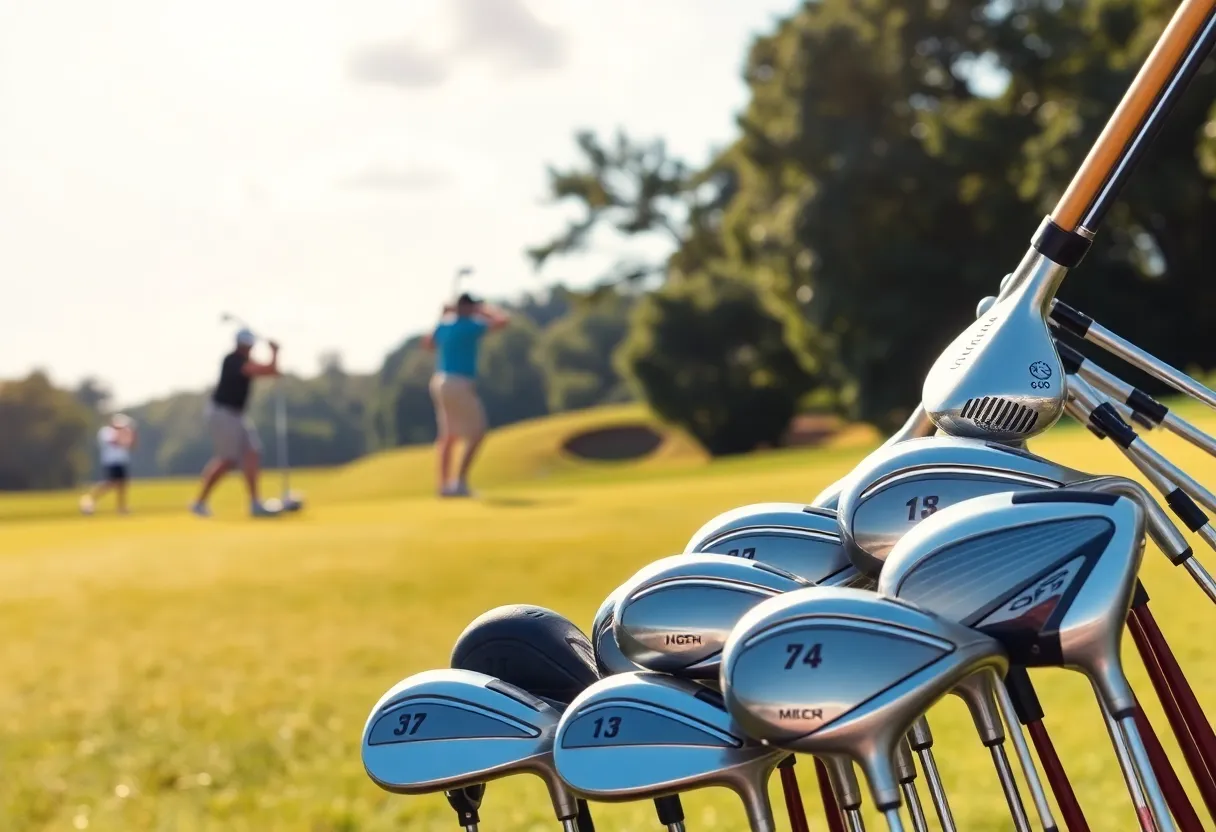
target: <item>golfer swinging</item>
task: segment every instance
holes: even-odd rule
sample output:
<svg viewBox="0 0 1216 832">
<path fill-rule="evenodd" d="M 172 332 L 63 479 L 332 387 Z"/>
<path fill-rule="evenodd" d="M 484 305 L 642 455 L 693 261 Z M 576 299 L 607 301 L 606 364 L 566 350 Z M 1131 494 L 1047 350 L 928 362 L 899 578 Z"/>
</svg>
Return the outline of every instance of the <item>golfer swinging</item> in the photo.
<svg viewBox="0 0 1216 832">
<path fill-rule="evenodd" d="M 96 500 L 111 489 L 115 492 L 118 514 L 128 514 L 127 489 L 131 452 L 137 440 L 134 422 L 126 414 L 116 413 L 111 416 L 106 424 L 98 431 L 97 438 L 100 464 L 105 477 L 80 499 L 80 508 L 83 514 L 92 515 L 95 510 Z"/>
<path fill-rule="evenodd" d="M 261 446 L 256 429 L 245 413 L 253 378 L 278 376 L 278 343 L 268 342 L 271 352 L 270 363 L 259 363 L 249 356 L 257 338 L 249 329 L 241 329 L 237 334 L 235 349 L 222 360 L 220 377 L 207 408 L 207 422 L 214 448 L 213 457 L 203 470 L 200 495 L 190 508 L 193 513 L 204 518 L 211 515 L 206 501 L 214 487 L 227 472 L 239 466 L 243 471 L 251 503 L 251 515 L 255 517 L 276 516 L 278 512 L 264 506 L 258 497 Z"/>
<path fill-rule="evenodd" d="M 476 380 L 479 348 L 482 338 L 487 331 L 501 329 L 509 323 L 509 316 L 501 310 L 489 306 L 464 293 L 454 304 L 444 307 L 444 315 L 432 335 L 425 337 L 424 346 L 436 352 L 435 373 L 430 383 L 430 390 L 435 408 L 437 423 L 438 487 L 440 497 L 471 497 L 468 485 L 469 472 L 475 455 L 487 429 L 486 416 L 476 389 Z M 457 437 L 466 443 L 456 478 L 450 477 L 452 448 Z"/>
</svg>

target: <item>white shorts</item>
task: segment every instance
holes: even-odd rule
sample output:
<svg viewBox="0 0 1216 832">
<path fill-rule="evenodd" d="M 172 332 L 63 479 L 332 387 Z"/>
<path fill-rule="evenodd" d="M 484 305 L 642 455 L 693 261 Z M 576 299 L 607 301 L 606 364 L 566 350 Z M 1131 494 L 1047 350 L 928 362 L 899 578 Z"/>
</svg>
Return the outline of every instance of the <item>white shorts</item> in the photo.
<svg viewBox="0 0 1216 832">
<path fill-rule="evenodd" d="M 465 377 L 440 373 L 432 377 L 429 388 L 435 408 L 439 437 L 456 436 L 466 439 L 478 439 L 486 432 L 487 422 L 484 410 L 473 380 Z"/>
</svg>

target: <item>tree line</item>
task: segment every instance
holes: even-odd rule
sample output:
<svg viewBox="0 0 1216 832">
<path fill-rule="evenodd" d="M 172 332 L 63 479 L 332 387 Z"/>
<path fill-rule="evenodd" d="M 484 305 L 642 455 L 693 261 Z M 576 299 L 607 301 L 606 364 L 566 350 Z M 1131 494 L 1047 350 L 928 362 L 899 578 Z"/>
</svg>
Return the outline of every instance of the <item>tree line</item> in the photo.
<svg viewBox="0 0 1216 832">
<path fill-rule="evenodd" d="M 742 71 L 751 99 L 737 118 L 738 135 L 702 166 L 671 157 L 661 139 L 578 134 L 579 163 L 548 172 L 551 197 L 582 207 L 579 218 L 527 250 L 541 275 L 555 259 L 579 256 L 606 229 L 624 237 L 652 236 L 667 241 L 672 254 L 654 261 L 622 260 L 590 291 L 553 290 L 515 302 L 516 322 L 485 343 L 481 386 L 492 425 L 637 397 L 720 456 L 779 443 L 794 413 L 812 408 L 891 429 L 916 405 L 923 377 L 936 356 L 1018 261 L 1043 215 L 1052 207 L 1174 11 L 1174 4 L 1150 0 L 817 0 L 803 4 L 753 43 Z M 1209 58 L 1143 160 L 1082 265 L 1064 284 L 1060 296 L 1176 366 L 1204 373 L 1216 364 L 1211 277 L 1216 250 L 1216 60 Z M 293 464 L 338 464 L 373 450 L 431 441 L 435 428 L 427 386 L 433 359 L 410 337 L 370 376 L 349 375 L 332 355 L 314 379 L 287 378 Z M 91 465 L 88 445 L 105 397 L 100 384 L 58 391 L 42 373 L 0 386 L 0 488 L 52 487 L 81 479 Z M 142 427 L 136 473 L 193 474 L 207 458 L 200 391 L 153 402 L 130 411 Z M 273 436 L 270 401 L 262 388 L 252 410 L 265 438 Z"/>
<path fill-rule="evenodd" d="M 493 427 L 551 413 L 629 400 L 632 394 L 611 360 L 625 333 L 633 300 L 624 294 L 609 302 L 589 303 L 580 295 L 558 288 L 502 305 L 513 312 L 512 325 L 488 336 L 483 346 L 480 388 Z M 287 404 L 290 459 L 292 466 L 339 465 L 376 450 L 434 441 L 435 421 L 428 386 L 434 360 L 416 335 L 388 354 L 378 372 L 364 375 L 347 372 L 337 354 L 321 356 L 319 372 L 313 377 L 284 376 L 276 382 L 255 384 L 249 411 L 261 434 L 266 463 L 275 464 L 275 383 L 280 384 Z M 102 381 L 89 378 L 73 389 L 58 388 L 44 372 L 37 371 L 22 379 L 0 383 L 0 490 L 69 488 L 96 474 L 95 435 L 111 408 L 109 392 Z M 203 416 L 209 390 L 177 394 L 125 410 L 139 425 L 139 441 L 131 460 L 135 476 L 196 475 L 212 454 Z"/>
</svg>

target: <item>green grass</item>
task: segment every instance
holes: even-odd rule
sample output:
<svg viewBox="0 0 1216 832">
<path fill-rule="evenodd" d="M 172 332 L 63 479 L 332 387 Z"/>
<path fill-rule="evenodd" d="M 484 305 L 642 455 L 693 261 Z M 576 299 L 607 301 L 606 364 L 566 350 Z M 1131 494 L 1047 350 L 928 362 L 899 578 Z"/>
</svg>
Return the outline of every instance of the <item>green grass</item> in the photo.
<svg viewBox="0 0 1216 832">
<path fill-rule="evenodd" d="M 298 517 L 266 522 L 244 518 L 238 484 L 226 483 L 212 522 L 184 515 L 190 482 L 137 483 L 133 517 L 75 517 L 73 494 L 0 498 L 0 773 L 0 830 L 257 830 L 450 832 L 457 828 L 442 798 L 390 796 L 371 785 L 359 765 L 358 738 L 369 708 L 388 687 L 411 672 L 446 664 L 451 643 L 469 620 L 498 603 L 528 602 L 555 608 L 585 628 L 603 596 L 640 565 L 680 549 L 691 532 L 715 513 L 750 501 L 807 499 L 854 465 L 867 449 L 845 442 L 829 450 L 776 452 L 711 464 L 678 437 L 645 464 L 592 465 L 567 459 L 558 452 L 564 434 L 605 417 L 599 413 L 514 427 L 491 438 L 480 472 L 481 500 L 442 502 L 430 497 L 431 459 L 423 450 L 386 454 L 334 472 L 301 475 L 310 506 Z M 1036 672 L 1052 733 L 1095 831 L 1133 829 L 1134 819 L 1087 685 L 1072 673 Z M 1216 648 L 1208 638 L 1214 610 L 1184 575 L 1151 550 L 1143 570 L 1156 614 L 1206 708 L 1216 707 Z M 1010 829 L 990 763 L 957 701 L 948 699 L 932 712 L 940 762 L 960 829 Z M 539 780 L 515 778 L 490 784 L 482 811 L 484 829 L 517 832 L 557 829 Z M 1076 429 L 1056 429 L 1034 449 L 1085 470 L 1131 472 L 1117 452 Z M 738 800 L 714 789 L 685 796 L 690 831 L 742 830 Z M 596 805 L 597 828 L 608 831 L 657 828 L 652 805 Z M 1190 781 L 1137 659 L 1128 656 L 1128 671 L 1185 781 Z M 1176 441 L 1154 436 L 1154 443 L 1210 483 L 1216 464 Z M 813 824 L 819 807 L 808 765 L 799 770 Z M 622 410 L 607 418 L 635 418 Z"/>
</svg>

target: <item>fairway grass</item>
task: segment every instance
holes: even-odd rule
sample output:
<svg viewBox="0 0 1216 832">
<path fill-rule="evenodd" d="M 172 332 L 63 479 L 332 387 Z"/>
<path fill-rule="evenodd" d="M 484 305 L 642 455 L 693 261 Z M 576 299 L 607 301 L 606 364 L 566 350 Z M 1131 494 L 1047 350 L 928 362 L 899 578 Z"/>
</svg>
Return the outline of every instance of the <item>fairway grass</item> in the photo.
<svg viewBox="0 0 1216 832">
<path fill-rule="evenodd" d="M 475 501 L 439 501 L 429 496 L 429 456 L 387 455 L 333 474 L 311 473 L 301 479 L 311 501 L 302 515 L 265 522 L 243 517 L 237 483 L 227 483 L 217 517 L 205 522 L 180 512 L 189 483 L 142 484 L 135 503 L 150 509 L 129 517 L 75 517 L 57 508 L 70 494 L 0 499 L 0 772 L 0 830 L 195 831 L 291 830 L 307 832 L 453 832 L 458 828 L 443 798 L 390 796 L 370 784 L 359 763 L 359 735 L 369 709 L 386 689 L 409 673 L 446 664 L 451 644 L 469 620 L 495 604 L 523 602 L 552 607 L 585 629 L 602 598 L 639 566 L 680 549 L 695 529 L 719 511 L 759 500 L 806 500 L 852 467 L 867 449 L 848 445 L 827 450 L 776 452 L 713 464 L 684 450 L 642 465 L 579 466 L 557 460 L 536 427 L 526 470 L 494 469 L 494 442 L 487 449 L 484 491 Z M 1035 671 L 1047 722 L 1095 832 L 1135 829 L 1135 820 L 1089 688 L 1075 673 Z M 959 701 L 950 698 L 931 712 L 939 760 L 960 830 L 1011 829 L 991 765 Z M 1210 636 L 1214 610 L 1182 572 L 1150 548 L 1143 573 L 1155 613 L 1206 709 L 1216 707 L 1216 648 Z M 541 781 L 519 776 L 490 784 L 481 813 L 485 832 L 557 830 Z M 1035 450 L 1084 470 L 1132 473 L 1117 451 L 1076 429 L 1058 429 L 1033 445 Z M 684 796 L 690 832 L 737 832 L 745 828 L 739 801 L 714 789 Z M 600 832 L 658 829 L 651 803 L 593 805 Z M 1137 658 L 1128 652 L 1127 670 L 1184 781 L 1190 780 Z M 1216 481 L 1216 465 L 1177 442 L 1155 436 L 1152 441 L 1206 483 Z M 823 829 L 811 766 L 797 767 L 814 828 Z M 779 827 L 788 828 L 777 790 L 773 788 Z M 1193 539 L 1202 560 L 1216 565 L 1216 558 Z"/>
</svg>

